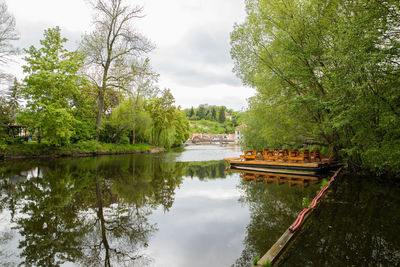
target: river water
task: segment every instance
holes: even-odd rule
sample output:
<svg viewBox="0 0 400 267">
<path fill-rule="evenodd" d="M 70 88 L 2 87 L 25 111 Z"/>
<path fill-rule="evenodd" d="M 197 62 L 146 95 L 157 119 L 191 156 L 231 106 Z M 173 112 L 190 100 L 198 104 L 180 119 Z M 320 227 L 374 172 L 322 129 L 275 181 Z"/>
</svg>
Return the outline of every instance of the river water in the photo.
<svg viewBox="0 0 400 267">
<path fill-rule="evenodd" d="M 189 146 L 184 149 L 156 154 L 141 154 L 75 158 L 20 160 L 2 162 L 0 169 L 0 261 L 3 266 L 27 265 L 32 266 L 183 266 L 251 266 L 255 256 L 262 256 L 295 219 L 302 208 L 303 197 L 313 198 L 320 187 L 319 180 L 301 177 L 282 177 L 278 180 L 272 176 L 262 178 L 259 174 L 249 173 L 225 172 L 226 165 L 222 158 L 238 156 L 241 152 L 237 147 L 209 146 Z"/>
<path fill-rule="evenodd" d="M 306 224 L 293 245 L 282 258 L 278 265 L 283 266 L 400 266 L 400 189 L 398 184 L 389 184 L 374 177 L 351 174 L 342 174 L 334 185 L 327 200 L 323 201 L 311 218 L 310 223 Z"/>
</svg>

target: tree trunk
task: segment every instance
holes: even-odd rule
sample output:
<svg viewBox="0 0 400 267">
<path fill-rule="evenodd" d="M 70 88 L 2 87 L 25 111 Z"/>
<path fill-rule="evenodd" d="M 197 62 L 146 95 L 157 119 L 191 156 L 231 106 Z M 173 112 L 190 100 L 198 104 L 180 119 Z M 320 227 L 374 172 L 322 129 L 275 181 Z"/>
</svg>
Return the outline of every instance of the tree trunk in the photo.
<svg viewBox="0 0 400 267">
<path fill-rule="evenodd" d="M 157 135 L 156 144 L 157 147 L 159 145 L 159 141 L 162 130 L 163 129 L 160 129 Z"/>
<path fill-rule="evenodd" d="M 133 127 L 132 133 L 132 137 L 131 144 L 135 144 L 135 130 Z"/>
<path fill-rule="evenodd" d="M 98 97 L 98 110 L 96 120 L 96 127 L 97 141 L 99 140 L 100 128 L 102 116 L 103 109 L 104 103 L 104 93 L 103 88 L 99 88 Z"/>
<path fill-rule="evenodd" d="M 41 141 L 40 128 L 39 130 L 38 128 L 37 140 L 38 138 L 38 142 L 40 145 Z"/>
<path fill-rule="evenodd" d="M 152 146 L 156 145 L 155 144 L 154 135 L 155 130 L 153 129 L 152 128 L 151 134 L 151 138 Z"/>
<path fill-rule="evenodd" d="M 100 128 L 103 110 L 104 102 L 104 96 L 106 91 L 107 85 L 108 71 L 110 67 L 111 63 L 111 59 L 110 59 L 112 51 L 110 47 L 107 52 L 107 58 L 106 62 L 104 66 L 104 70 L 102 80 L 102 84 L 100 88 L 98 87 L 99 92 L 98 93 L 98 111 L 96 119 L 96 125 L 97 141 L 99 140 Z"/>
</svg>

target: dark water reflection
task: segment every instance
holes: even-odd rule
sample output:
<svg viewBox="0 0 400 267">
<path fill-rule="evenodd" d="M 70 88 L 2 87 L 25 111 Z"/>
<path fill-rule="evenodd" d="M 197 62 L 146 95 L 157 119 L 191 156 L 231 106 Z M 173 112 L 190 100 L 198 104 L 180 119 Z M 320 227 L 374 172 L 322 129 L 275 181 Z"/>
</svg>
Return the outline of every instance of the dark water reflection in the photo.
<svg viewBox="0 0 400 267">
<path fill-rule="evenodd" d="M 225 162 L 218 159 L 239 154 L 238 149 L 215 147 L 189 147 L 184 151 L 147 155 L 104 156 L 95 158 L 77 158 L 10 161 L 2 163 L 0 169 L 0 263 L 4 266 L 14 265 L 43 266 L 65 265 L 76 266 L 250 266 L 255 255 L 261 255 L 292 222 L 300 210 L 303 196 L 314 195 L 318 185 L 311 185 L 307 187 L 270 184 L 246 182 L 236 173 L 225 173 Z"/>
<path fill-rule="evenodd" d="M 302 197 L 312 198 L 316 193 L 319 187 L 320 178 L 298 175 L 290 175 L 271 173 L 267 174 L 263 174 L 259 172 L 241 172 L 241 176 L 243 181 L 239 186 L 242 192 L 239 201 L 248 206 L 250 211 L 250 221 L 246 228 L 247 234 L 244 240 L 245 247 L 242 251 L 240 258 L 236 260 L 234 266 L 247 266 L 256 256 L 261 257 L 268 250 L 293 222 L 302 209 Z"/>
<path fill-rule="evenodd" d="M 280 262 L 279 266 L 400 266 L 400 260 L 400 187 L 379 183 L 375 177 L 369 177 L 353 175 L 346 175 L 341 177 L 329 201 L 322 202 L 321 206 L 313 216 L 311 221 L 301 233 L 294 244 Z"/>
</svg>

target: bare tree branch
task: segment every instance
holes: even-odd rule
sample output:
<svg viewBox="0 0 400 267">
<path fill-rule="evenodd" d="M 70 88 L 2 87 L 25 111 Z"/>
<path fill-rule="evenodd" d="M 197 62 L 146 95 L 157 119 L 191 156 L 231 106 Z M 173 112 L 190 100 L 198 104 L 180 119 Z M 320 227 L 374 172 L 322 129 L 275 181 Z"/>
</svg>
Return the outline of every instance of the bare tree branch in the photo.
<svg viewBox="0 0 400 267">
<path fill-rule="evenodd" d="M 142 54 L 149 52 L 154 48 L 148 39 L 136 32 L 131 24 L 134 19 L 142 18 L 142 6 L 131 7 L 126 0 L 91 0 L 90 3 L 95 13 L 94 25 L 95 29 L 92 33 L 85 35 L 81 44 L 81 49 L 87 56 L 87 65 L 96 65 L 100 68 L 92 68 L 97 70 L 97 73 L 88 73 L 92 82 L 98 89 L 98 110 L 96 122 L 96 128 L 98 132 L 104 110 L 104 99 L 106 90 L 111 86 L 115 88 L 124 89 L 127 84 L 127 76 L 129 76 L 130 65 L 125 63 L 131 61 Z"/>
</svg>

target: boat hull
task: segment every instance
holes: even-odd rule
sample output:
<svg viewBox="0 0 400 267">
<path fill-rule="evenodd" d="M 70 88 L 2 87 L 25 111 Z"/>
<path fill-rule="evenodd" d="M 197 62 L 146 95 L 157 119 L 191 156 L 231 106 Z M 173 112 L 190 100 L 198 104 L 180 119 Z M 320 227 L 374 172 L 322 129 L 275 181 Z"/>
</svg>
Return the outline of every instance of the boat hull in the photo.
<svg viewBox="0 0 400 267">
<path fill-rule="evenodd" d="M 290 162 L 264 161 L 260 161 L 256 160 L 252 161 L 244 161 L 239 158 L 233 158 L 231 159 L 225 159 L 225 161 L 229 163 L 232 169 L 233 168 L 246 170 L 264 171 L 270 171 L 283 173 L 288 173 L 299 172 L 313 174 L 318 173 L 322 173 L 337 169 L 343 165 L 336 163 L 326 163 L 321 162 L 317 163 Z"/>
</svg>

